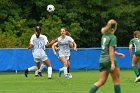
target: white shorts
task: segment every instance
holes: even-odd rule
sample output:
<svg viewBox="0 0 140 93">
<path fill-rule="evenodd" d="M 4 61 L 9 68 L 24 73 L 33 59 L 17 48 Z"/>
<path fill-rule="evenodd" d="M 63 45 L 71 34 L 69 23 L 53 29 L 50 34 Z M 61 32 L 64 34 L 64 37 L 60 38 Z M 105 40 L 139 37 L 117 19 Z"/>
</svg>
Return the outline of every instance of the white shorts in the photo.
<svg viewBox="0 0 140 93">
<path fill-rule="evenodd" d="M 45 56 L 41 58 L 34 58 L 34 60 L 36 63 L 41 61 L 45 62 L 44 61 L 48 60 L 48 58 L 49 57 Z"/>
<path fill-rule="evenodd" d="M 70 57 L 68 56 L 60 55 L 59 58 L 61 57 L 65 57 L 67 61 L 68 60 L 69 60 Z"/>
</svg>

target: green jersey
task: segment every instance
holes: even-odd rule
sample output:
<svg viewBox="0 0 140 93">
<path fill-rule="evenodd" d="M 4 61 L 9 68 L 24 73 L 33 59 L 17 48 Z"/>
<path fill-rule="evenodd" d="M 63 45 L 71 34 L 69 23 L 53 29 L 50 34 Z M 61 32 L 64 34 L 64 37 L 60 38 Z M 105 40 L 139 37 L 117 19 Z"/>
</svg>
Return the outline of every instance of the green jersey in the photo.
<svg viewBox="0 0 140 93">
<path fill-rule="evenodd" d="M 134 38 L 130 40 L 129 45 L 133 45 L 132 46 L 134 45 L 135 48 L 135 52 L 140 50 L 140 40 L 138 38 Z"/>
<path fill-rule="evenodd" d="M 110 62 L 109 50 L 109 46 L 111 46 L 116 47 L 117 45 L 117 39 L 115 35 L 114 34 L 106 33 L 108 34 L 104 34 L 101 39 L 101 52 L 100 59 L 100 63 Z"/>
</svg>

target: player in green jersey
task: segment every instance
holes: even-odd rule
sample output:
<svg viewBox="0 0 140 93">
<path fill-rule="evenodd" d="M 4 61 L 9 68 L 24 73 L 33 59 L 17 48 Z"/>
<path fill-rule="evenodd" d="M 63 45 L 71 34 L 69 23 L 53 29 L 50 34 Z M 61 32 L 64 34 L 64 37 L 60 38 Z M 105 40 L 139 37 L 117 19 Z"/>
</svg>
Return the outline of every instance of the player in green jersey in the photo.
<svg viewBox="0 0 140 93">
<path fill-rule="evenodd" d="M 140 32 L 138 31 L 134 31 L 134 38 L 130 40 L 129 45 L 129 52 L 132 59 L 132 67 L 135 73 L 136 77 L 135 82 L 140 82 L 140 62 L 138 67 L 138 69 L 136 65 L 140 60 Z M 135 50 L 135 52 L 133 56 L 132 54 L 132 50 L 134 44 Z"/>
<path fill-rule="evenodd" d="M 115 48 L 117 44 L 117 39 L 115 35 L 114 34 L 117 28 L 117 22 L 115 20 L 111 19 L 112 20 L 109 20 L 106 26 L 102 28 L 101 33 L 102 31 L 103 36 L 102 34 L 101 43 L 101 48 L 100 63 L 100 77 L 99 81 L 96 82 L 90 90 L 89 93 L 97 93 L 95 92 L 99 89 L 98 88 L 104 85 L 110 73 L 111 75 L 111 76 L 113 80 L 114 85 L 114 89 L 115 93 L 121 93 L 120 82 L 120 69 L 117 62 L 115 58 L 115 55 L 117 55 L 121 57 L 124 57 L 125 55 L 121 53 L 115 52 Z"/>
</svg>

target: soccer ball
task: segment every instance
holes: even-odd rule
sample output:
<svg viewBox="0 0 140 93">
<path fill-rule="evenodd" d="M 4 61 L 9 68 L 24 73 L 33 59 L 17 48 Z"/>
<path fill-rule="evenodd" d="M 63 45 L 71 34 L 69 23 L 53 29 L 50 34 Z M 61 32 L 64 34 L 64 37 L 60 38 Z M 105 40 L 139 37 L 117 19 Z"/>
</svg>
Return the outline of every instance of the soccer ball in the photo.
<svg viewBox="0 0 140 93">
<path fill-rule="evenodd" d="M 55 8 L 54 6 L 50 4 L 50 5 L 47 6 L 47 10 L 48 12 L 52 12 L 56 9 Z"/>
</svg>

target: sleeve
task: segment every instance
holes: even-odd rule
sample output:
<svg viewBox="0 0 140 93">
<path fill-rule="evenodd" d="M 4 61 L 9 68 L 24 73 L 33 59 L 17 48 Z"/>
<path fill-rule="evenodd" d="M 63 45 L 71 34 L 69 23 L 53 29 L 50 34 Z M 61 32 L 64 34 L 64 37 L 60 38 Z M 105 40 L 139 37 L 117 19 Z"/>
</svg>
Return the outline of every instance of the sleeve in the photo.
<svg viewBox="0 0 140 93">
<path fill-rule="evenodd" d="M 74 42 L 74 39 L 71 37 L 69 37 L 69 42 Z"/>
<path fill-rule="evenodd" d="M 131 39 L 129 43 L 129 45 L 133 45 L 133 39 Z"/>
<path fill-rule="evenodd" d="M 34 45 L 33 44 L 33 40 L 34 36 L 33 34 L 30 40 L 30 44 Z"/>
<path fill-rule="evenodd" d="M 110 41 L 110 44 L 108 45 L 116 47 L 117 45 L 117 40 L 116 36 L 113 36 Z"/>
<path fill-rule="evenodd" d="M 48 40 L 46 36 L 44 36 L 45 44 L 45 46 L 48 42 Z"/>
</svg>

